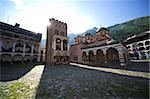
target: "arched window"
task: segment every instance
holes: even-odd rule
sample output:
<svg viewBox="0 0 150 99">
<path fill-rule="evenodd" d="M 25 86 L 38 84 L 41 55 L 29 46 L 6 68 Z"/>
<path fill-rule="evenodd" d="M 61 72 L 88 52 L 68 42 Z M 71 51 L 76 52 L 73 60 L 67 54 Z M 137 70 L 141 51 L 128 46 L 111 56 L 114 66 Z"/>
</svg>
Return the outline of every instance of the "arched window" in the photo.
<svg viewBox="0 0 150 99">
<path fill-rule="evenodd" d="M 143 43 L 138 43 L 138 46 L 143 46 Z"/>
<path fill-rule="evenodd" d="M 2 51 L 7 52 L 12 52 L 13 44 L 12 39 L 5 39 L 4 41 L 3 39 L 2 50 Z"/>
<path fill-rule="evenodd" d="M 63 40 L 63 50 L 67 50 L 67 41 L 65 40 Z"/>
<path fill-rule="evenodd" d="M 61 50 L 61 41 L 58 37 L 56 40 L 56 50 Z"/>
<path fill-rule="evenodd" d="M 59 35 L 59 31 L 57 30 L 55 30 L 55 34 Z"/>
<path fill-rule="evenodd" d="M 22 41 L 17 41 L 15 47 L 15 52 L 23 52 L 23 47 L 24 45 Z"/>
<path fill-rule="evenodd" d="M 27 43 L 26 46 L 26 51 L 24 52 L 28 53 L 31 53 L 31 43 Z"/>
<path fill-rule="evenodd" d="M 12 60 L 12 56 L 9 54 L 2 54 L 1 56 L 1 60 L 0 60 L 3 64 L 3 61 L 5 63 L 6 62 L 10 63 Z"/>
<path fill-rule="evenodd" d="M 146 49 L 144 47 L 140 47 L 139 50 L 139 51 L 144 50 Z"/>
<path fill-rule="evenodd" d="M 149 45 L 150 43 L 150 41 L 146 41 L 145 44 L 145 45 Z"/>
<path fill-rule="evenodd" d="M 150 48 L 150 46 L 148 46 L 147 45 L 146 50 L 149 50 Z"/>
<path fill-rule="evenodd" d="M 132 47 L 128 46 L 127 46 L 128 49 Z"/>
<path fill-rule="evenodd" d="M 62 33 L 61 31 L 61 35 L 64 36 L 65 36 L 63 31 Z"/>
</svg>

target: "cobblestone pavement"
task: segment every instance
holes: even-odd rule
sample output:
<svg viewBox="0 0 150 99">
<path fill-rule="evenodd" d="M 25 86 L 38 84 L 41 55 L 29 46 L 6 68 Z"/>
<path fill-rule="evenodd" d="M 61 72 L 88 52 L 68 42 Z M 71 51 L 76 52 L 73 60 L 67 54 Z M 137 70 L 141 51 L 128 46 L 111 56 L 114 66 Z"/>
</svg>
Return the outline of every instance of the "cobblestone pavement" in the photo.
<svg viewBox="0 0 150 99">
<path fill-rule="evenodd" d="M 9 93 L 8 97 L 11 99 L 10 96 L 11 97 L 15 98 L 11 95 L 16 95 L 15 92 L 18 92 L 20 96 L 26 99 L 34 98 L 39 99 L 91 99 L 105 99 L 109 98 L 113 99 L 122 99 L 133 98 L 148 99 L 149 97 L 149 79 L 142 78 L 136 77 L 128 76 L 117 74 L 108 73 L 101 71 L 97 70 L 93 70 L 85 68 L 78 67 L 71 65 L 57 65 L 53 66 L 37 65 L 29 72 L 17 80 L 5 82 L 6 83 L 0 82 L 0 85 L 5 85 L 2 92 L 0 91 L 0 96 L 2 96 L 2 93 Z M 27 89 L 22 89 L 22 87 L 17 89 L 13 92 L 11 94 L 11 88 L 7 88 L 12 85 L 12 84 L 17 82 L 21 82 L 20 83 L 24 82 L 27 84 Z M 6 94 L 2 97 L 4 97 L 8 94 Z M 24 93 L 27 92 L 26 94 L 21 94 Z M 22 90 L 20 91 L 16 91 L 17 90 Z M 19 98 L 17 99 L 21 99 L 23 98 Z M 30 95 L 30 97 L 27 96 Z"/>
<path fill-rule="evenodd" d="M 124 76 L 117 74 L 108 73 L 100 71 L 92 70 L 87 69 L 73 66 L 72 65 L 64 66 L 66 65 L 63 65 L 59 66 L 46 66 L 41 80 L 37 92 L 37 98 L 40 99 L 50 97 L 55 98 L 59 98 L 64 99 L 62 98 L 73 99 L 85 99 L 110 98 L 116 98 L 120 99 L 127 98 L 148 98 L 148 91 L 149 93 L 148 86 L 148 79 L 138 78 L 126 76 Z"/>
<path fill-rule="evenodd" d="M 120 69 L 109 68 L 101 67 L 95 67 L 87 65 L 85 65 L 74 63 L 69 63 L 72 65 L 84 68 L 90 69 L 103 71 L 107 72 L 120 74 L 130 76 L 139 77 L 146 78 L 150 78 L 150 73 L 144 72 L 135 71 Z"/>
</svg>

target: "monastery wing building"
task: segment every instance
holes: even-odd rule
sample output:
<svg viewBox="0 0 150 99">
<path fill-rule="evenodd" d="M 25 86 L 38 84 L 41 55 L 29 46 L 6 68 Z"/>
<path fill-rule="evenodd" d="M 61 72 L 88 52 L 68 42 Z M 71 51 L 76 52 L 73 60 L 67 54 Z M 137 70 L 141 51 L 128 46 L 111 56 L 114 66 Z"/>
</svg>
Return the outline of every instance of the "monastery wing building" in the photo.
<svg viewBox="0 0 150 99">
<path fill-rule="evenodd" d="M 69 61 L 69 55 L 68 44 L 67 29 L 67 24 L 63 22 L 57 20 L 53 18 L 48 21 L 50 21 L 50 25 L 47 28 L 47 34 L 46 49 L 46 57 L 45 57 L 47 65 L 48 64 L 67 64 Z"/>
<path fill-rule="evenodd" d="M 70 48 L 70 61 L 73 62 L 88 64 L 95 64 L 99 65 L 108 64 L 115 64 L 126 65 L 126 64 L 128 61 L 128 51 L 126 47 L 125 47 L 120 43 L 112 39 L 112 38 L 109 34 L 110 31 L 106 28 L 105 28 L 101 27 L 103 28 L 98 29 L 95 36 L 89 33 L 83 34 L 85 35 L 78 36 L 74 38 L 74 46 L 73 44 Z"/>
<path fill-rule="evenodd" d="M 141 60 L 145 59 L 144 60 L 146 59 L 150 59 L 150 40 L 149 38 L 150 34 L 150 30 L 148 31 L 146 31 L 135 35 L 127 38 L 128 39 L 124 40 L 124 44 L 125 44 L 129 52 L 130 59 L 133 60 Z"/>
<path fill-rule="evenodd" d="M 0 23 L 0 62 L 5 63 L 15 63 L 19 62 L 22 63 L 27 62 L 27 63 L 40 61 L 39 52 L 39 48 L 42 35 L 43 34 L 33 32 L 25 29 L 20 28 L 19 26 L 20 25 L 16 23 L 15 26 L 1 22 Z"/>
</svg>

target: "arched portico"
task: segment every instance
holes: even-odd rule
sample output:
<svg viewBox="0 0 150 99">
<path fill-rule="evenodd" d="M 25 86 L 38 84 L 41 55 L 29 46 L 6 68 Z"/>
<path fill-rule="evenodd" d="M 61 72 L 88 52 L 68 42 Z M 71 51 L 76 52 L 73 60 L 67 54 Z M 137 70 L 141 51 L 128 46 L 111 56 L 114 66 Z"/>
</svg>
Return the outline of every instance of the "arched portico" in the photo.
<svg viewBox="0 0 150 99">
<path fill-rule="evenodd" d="M 14 56 L 13 59 L 14 62 L 22 62 L 23 60 L 23 56 L 19 54 L 18 54 Z"/>
<path fill-rule="evenodd" d="M 22 53 L 23 52 L 23 48 L 24 44 L 23 41 L 19 40 L 17 42 L 16 40 L 15 48 L 15 52 L 21 52 Z"/>
<path fill-rule="evenodd" d="M 12 39 L 7 38 L 3 40 L 2 49 L 3 52 L 12 52 L 13 46 L 13 44 Z"/>
<path fill-rule="evenodd" d="M 111 48 L 107 49 L 106 55 L 107 59 L 107 62 L 110 63 L 119 63 L 119 58 L 118 51 L 114 48 Z"/>
<path fill-rule="evenodd" d="M 31 62 L 32 58 L 30 55 L 25 55 L 24 58 L 24 62 Z"/>
<path fill-rule="evenodd" d="M 96 62 L 99 63 L 105 63 L 105 58 L 102 50 L 100 49 L 99 48 L 96 52 Z"/>
<path fill-rule="evenodd" d="M 4 63 L 12 63 L 12 56 L 9 54 L 2 54 L 1 57 L 1 62 Z"/>
<path fill-rule="evenodd" d="M 38 57 L 39 56 L 35 55 L 32 57 L 33 61 L 33 62 L 37 62 L 38 58 Z"/>
<path fill-rule="evenodd" d="M 86 52 L 82 52 L 82 61 L 87 61 L 87 56 Z"/>
<path fill-rule="evenodd" d="M 95 60 L 94 56 L 94 52 L 92 50 L 88 52 L 90 53 L 88 54 L 89 56 L 89 60 L 90 62 L 94 62 Z"/>
</svg>

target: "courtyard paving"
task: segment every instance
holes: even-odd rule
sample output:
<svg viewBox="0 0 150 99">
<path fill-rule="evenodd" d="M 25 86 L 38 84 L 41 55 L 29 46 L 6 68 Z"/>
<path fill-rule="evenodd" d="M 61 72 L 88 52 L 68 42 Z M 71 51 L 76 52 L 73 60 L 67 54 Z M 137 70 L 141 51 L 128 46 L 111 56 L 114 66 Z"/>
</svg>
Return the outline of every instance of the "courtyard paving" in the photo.
<svg viewBox="0 0 150 99">
<path fill-rule="evenodd" d="M 57 65 L 53 66 L 45 65 L 36 65 L 29 69 L 26 69 L 29 71 L 18 77 L 16 73 L 14 74 L 15 71 L 12 69 L 10 70 L 6 69 L 10 72 L 8 73 L 2 71 L 2 76 L 6 76 L 5 77 L 9 76 L 8 79 L 3 79 L 5 80 L 0 81 L 0 97 L 3 99 L 57 99 L 109 99 L 125 99 L 129 98 L 148 99 L 149 97 L 149 78 L 144 74 L 139 74 L 141 76 L 136 76 L 139 72 L 135 73 L 133 77 L 131 72 L 125 71 L 123 72 L 127 72 L 126 75 L 119 73 L 117 73 L 118 70 L 116 68 L 116 72 L 110 72 L 107 71 L 82 67 L 79 65 L 71 64 L 73 65 Z M 12 80 L 12 78 L 13 77 L 16 79 Z M 14 76 L 16 75 L 17 77 Z"/>
</svg>

